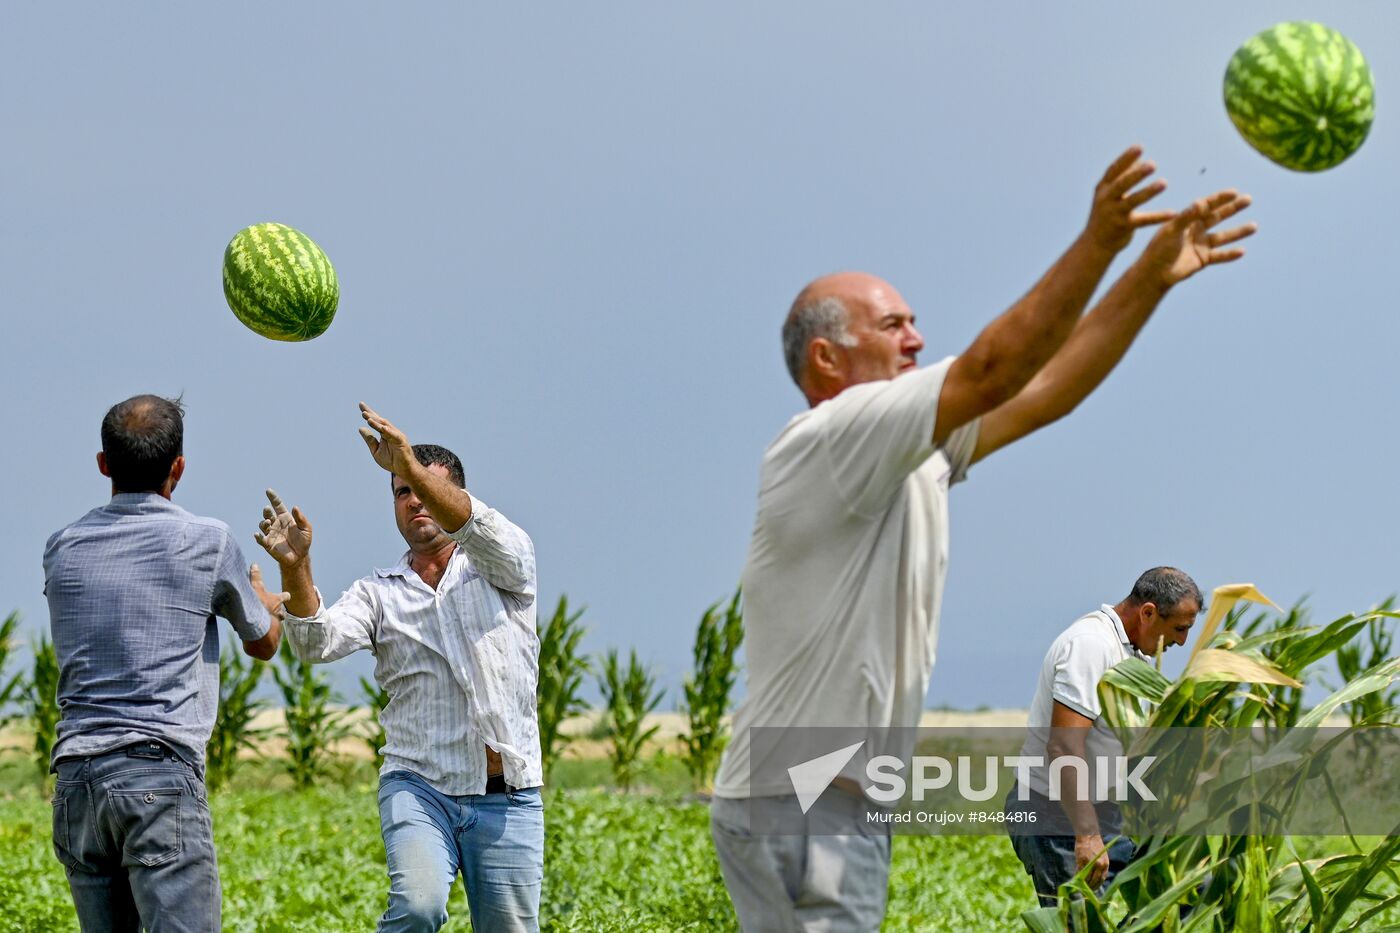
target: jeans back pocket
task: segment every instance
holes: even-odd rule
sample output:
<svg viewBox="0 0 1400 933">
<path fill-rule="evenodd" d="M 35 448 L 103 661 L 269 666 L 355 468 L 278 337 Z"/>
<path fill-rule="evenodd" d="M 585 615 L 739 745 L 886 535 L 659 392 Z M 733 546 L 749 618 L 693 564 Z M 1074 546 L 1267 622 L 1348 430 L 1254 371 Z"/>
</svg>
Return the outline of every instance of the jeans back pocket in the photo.
<svg viewBox="0 0 1400 933">
<path fill-rule="evenodd" d="M 138 864 L 152 868 L 175 859 L 181 851 L 181 832 L 182 790 L 174 787 L 112 789 L 108 791 L 110 805 L 116 822 L 122 828 L 123 850 L 123 865 Z"/>
<path fill-rule="evenodd" d="M 80 860 L 73 854 L 69 826 L 69 801 L 65 795 L 64 788 L 59 786 L 52 801 L 52 839 L 55 855 L 59 862 L 67 868 L 75 868 Z"/>
</svg>

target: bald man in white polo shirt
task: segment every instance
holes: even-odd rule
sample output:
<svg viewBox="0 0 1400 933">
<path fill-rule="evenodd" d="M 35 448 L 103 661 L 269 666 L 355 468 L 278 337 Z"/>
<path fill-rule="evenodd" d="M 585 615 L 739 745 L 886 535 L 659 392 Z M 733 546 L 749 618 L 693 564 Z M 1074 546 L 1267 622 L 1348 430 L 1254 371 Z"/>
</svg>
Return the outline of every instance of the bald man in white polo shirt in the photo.
<svg viewBox="0 0 1400 933">
<path fill-rule="evenodd" d="M 1020 811 L 1036 814 L 1034 823 L 1009 817 L 1005 825 L 1013 831 L 1011 843 L 1033 881 L 1041 906 L 1056 905 L 1058 888 L 1092 862 L 1086 881 L 1098 890 L 1127 865 L 1134 853 L 1132 841 L 1122 835 L 1122 818 L 1112 788 L 1097 788 L 1095 759 L 1123 755 L 1121 744 L 1102 720 L 1097 685 L 1109 669 L 1132 656 L 1145 660 L 1173 646 L 1182 645 L 1202 607 L 1202 591 L 1188 575 L 1174 567 L 1156 567 L 1141 574 L 1126 600 L 1083 615 L 1055 639 L 1044 659 L 1028 716 L 1028 736 L 1020 754 L 1049 762 L 1066 757 L 1086 761 L 1087 794 L 1082 795 L 1074 779 L 1063 779 L 1059 801 L 1053 800 L 1047 765 L 1028 769 L 1028 786 L 1015 785 L 1005 801 L 1008 814 Z"/>
<path fill-rule="evenodd" d="M 711 824 L 723 875 L 744 930 L 877 930 L 885 912 L 891 844 L 886 832 L 827 835 L 809 825 L 795 836 L 754 831 L 747 801 L 764 797 L 765 813 L 791 811 L 795 827 L 806 817 L 783 770 L 749 739 L 753 728 L 859 727 L 872 736 L 918 725 L 932 672 L 948 547 L 947 492 L 971 464 L 1072 411 L 1110 373 L 1170 288 L 1210 265 L 1232 262 L 1244 253 L 1231 245 L 1255 232 L 1251 224 L 1215 233 L 1217 226 L 1249 205 L 1249 199 L 1227 189 L 1177 212 L 1138 210 L 1164 188 L 1135 146 L 1116 158 L 1097 184 L 1086 229 L 1026 295 L 988 326 L 963 353 L 917 369 L 917 355 L 924 347 L 910 308 L 891 284 L 859 272 L 817 278 L 798 294 L 782 331 L 786 363 L 810 409 L 794 417 L 763 455 L 757 516 L 742 580 L 745 601 L 747 697 L 734 716 L 734 738 L 725 753 L 716 782 Z M 1081 315 L 1110 264 L 1140 226 L 1161 224 L 1145 250 L 1087 315 Z M 846 793 L 856 804 L 873 743 L 851 758 L 825 796 Z M 908 759 L 913 744 L 890 751 Z"/>
</svg>

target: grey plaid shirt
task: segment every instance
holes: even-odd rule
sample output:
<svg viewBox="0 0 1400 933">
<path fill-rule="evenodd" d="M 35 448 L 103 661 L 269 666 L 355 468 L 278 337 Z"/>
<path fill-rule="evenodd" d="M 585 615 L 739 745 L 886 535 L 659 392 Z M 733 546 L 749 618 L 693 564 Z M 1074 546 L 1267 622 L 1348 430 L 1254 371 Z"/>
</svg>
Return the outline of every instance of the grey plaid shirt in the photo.
<svg viewBox="0 0 1400 933">
<path fill-rule="evenodd" d="M 284 633 L 297 657 L 313 662 L 329 662 L 366 648 L 376 657 L 375 679 L 389 693 L 389 703 L 379 716 L 387 737 L 381 774 L 400 769 L 412 770 L 443 794 L 483 794 L 487 779 L 486 744 L 500 753 L 506 782 L 519 789 L 543 784 L 537 713 L 538 638 L 536 631 L 536 576 L 534 547 L 526 532 L 473 496 L 471 519 L 451 536 L 458 544 L 436 589 L 427 586 L 410 567 L 407 553 L 395 566 L 359 580 L 328 609 L 322 601 L 314 617 L 284 616 Z"/>
<path fill-rule="evenodd" d="M 270 618 L 248 582 L 248 565 L 224 522 L 193 515 L 156 493 L 122 493 L 50 537 L 44 554 L 45 588 L 59 669 L 58 699 L 61 712 L 53 758 L 95 755 L 143 740 L 160 739 L 200 769 L 217 711 L 219 638 L 215 615 L 228 619 L 241 640 L 256 640 L 269 632 Z"/>
</svg>

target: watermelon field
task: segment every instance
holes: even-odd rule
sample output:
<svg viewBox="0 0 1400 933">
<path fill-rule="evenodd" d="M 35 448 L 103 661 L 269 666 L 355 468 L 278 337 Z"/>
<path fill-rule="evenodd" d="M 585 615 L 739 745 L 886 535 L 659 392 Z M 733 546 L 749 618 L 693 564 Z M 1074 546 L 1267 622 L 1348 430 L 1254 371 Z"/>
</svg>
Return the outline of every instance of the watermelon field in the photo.
<svg viewBox="0 0 1400 933">
<path fill-rule="evenodd" d="M 547 831 L 542 929 L 558 931 L 728 931 L 737 929 L 709 839 L 707 805 L 688 794 L 684 770 L 664 758 L 646 766 L 647 789 L 624 795 L 606 785 L 607 766 L 602 760 L 562 762 L 546 801 Z M 371 768 L 363 762 L 332 784 L 296 792 L 274 767 L 240 772 L 238 784 L 211 795 L 224 896 L 224 930 L 241 932 L 370 930 L 383 907 L 387 886 Z M 1033 904 L 1033 890 L 1007 842 L 1000 838 L 896 839 L 887 931 L 1018 929 L 1017 914 Z M 0 794 L 0 929 L 8 933 L 76 933 L 78 928 L 63 873 L 49 846 L 49 806 L 34 786 L 28 761 L 12 755 L 0 765 L 0 786 L 13 789 Z M 460 881 L 450 900 L 448 930 L 471 930 Z"/>
<path fill-rule="evenodd" d="M 561 761 L 546 799 L 546 847 L 541 929 L 553 931 L 733 931 L 737 928 L 709 838 L 707 804 L 689 791 L 688 777 L 675 758 L 662 754 L 643 763 L 639 787 L 625 794 L 611 784 L 608 764 L 600 758 Z M 235 784 L 211 794 L 224 898 L 224 930 L 245 933 L 371 929 L 384 904 L 387 883 L 375 801 L 374 772 L 368 762 L 341 762 L 336 776 L 313 788 L 297 790 L 276 761 L 242 768 Z M 886 931 L 986 931 L 1027 929 L 1020 916 L 1034 905 L 1033 890 L 1008 841 L 998 836 L 934 838 L 895 836 Z M 11 751 L 0 758 L 0 931 L 11 933 L 77 933 L 78 928 L 61 867 L 53 857 L 49 837 L 49 808 L 27 756 Z M 1393 876 L 1372 887 L 1374 900 L 1359 902 L 1336 929 L 1375 931 L 1400 929 L 1400 906 L 1387 907 L 1358 926 L 1350 926 L 1366 909 L 1400 892 Z M 1346 839 L 1294 839 L 1301 855 L 1315 857 L 1347 851 Z M 448 930 L 471 930 L 460 880 L 450 899 Z"/>
<path fill-rule="evenodd" d="M 1181 812 L 1220 820 L 1130 827 L 1139 856 L 1102 889 L 1073 878 L 1045 908 L 1005 835 L 894 833 L 884 931 L 975 933 L 1400 933 L 1400 586 L 1393 411 L 1400 394 L 1389 201 L 1398 202 L 1400 3 L 1228 4 L 1198 0 L 1140 10 L 1032 3 L 952 4 L 359 4 L 246 2 L 237 6 L 9 4 L 0 40 L 0 115 L 7 132 L 6 346 L 0 393 L 15 400 L 0 553 L 0 933 L 81 933 L 64 872 L 53 851 L 50 762 L 75 676 L 43 542 L 120 489 L 98 446 L 100 412 L 137 391 L 175 400 L 189 418 L 164 496 L 220 523 L 273 580 L 263 489 L 316 518 L 318 584 L 327 597 L 398 557 L 409 534 L 391 523 L 398 472 L 370 401 L 414 440 L 455 449 L 472 491 L 531 537 L 539 578 L 516 588 L 539 636 L 532 710 L 523 650 L 479 666 L 486 684 L 514 661 L 512 718 L 539 725 L 545 828 L 541 929 L 614 933 L 740 930 L 709 834 L 710 796 L 746 690 L 759 717 L 783 679 L 822 703 L 863 678 L 903 726 L 1021 729 L 1050 645 L 1074 618 L 1117 597 L 1143 568 L 1170 562 L 1212 589 L 1205 618 L 1106 670 L 1093 714 Z M 245 652 L 223 622 L 202 656 L 220 695 L 205 760 L 227 932 L 374 930 L 389 889 L 376 795 L 387 730 L 403 730 L 380 629 L 351 657 L 313 666 L 283 644 Z M 774 652 L 760 607 L 766 582 L 788 603 L 805 590 L 763 577 L 771 453 L 804 407 L 825 405 L 806 366 L 820 337 L 854 387 L 872 346 L 915 366 L 1021 374 L 980 397 L 967 483 L 945 446 L 952 510 L 930 515 L 932 579 L 914 559 L 895 602 L 928 596 L 919 641 L 872 612 L 798 625 Z M 899 308 L 861 336 L 836 289 L 808 335 L 793 293 L 841 271 L 899 284 Z M 882 483 L 841 479 L 842 442 L 817 441 L 836 494 L 806 496 L 818 521 L 791 548 L 805 555 Z M 1172 744 L 1178 731 L 1270 738 L 1268 789 L 1213 745 Z M 873 666 L 822 639 L 851 633 L 899 663 Z M 942 388 L 916 440 L 924 458 L 947 424 Z M 473 929 L 460 876 L 444 930 Z M 984 464 L 981 453 L 1025 427 L 1039 435 Z M 808 717 L 808 725 L 866 716 L 855 702 Z M 1106 190 L 1122 237 L 1095 235 Z M 807 642 L 827 663 L 793 678 Z M 898 556 L 923 553 L 909 520 Z M 407 731 L 463 721 L 434 711 Z M 909 691 L 921 643 L 926 690 Z M 1114 152 L 1126 168 L 1094 182 Z M 1216 227 L 1248 204 L 1248 225 Z M 859 452 L 880 456 L 882 427 Z"/>
</svg>

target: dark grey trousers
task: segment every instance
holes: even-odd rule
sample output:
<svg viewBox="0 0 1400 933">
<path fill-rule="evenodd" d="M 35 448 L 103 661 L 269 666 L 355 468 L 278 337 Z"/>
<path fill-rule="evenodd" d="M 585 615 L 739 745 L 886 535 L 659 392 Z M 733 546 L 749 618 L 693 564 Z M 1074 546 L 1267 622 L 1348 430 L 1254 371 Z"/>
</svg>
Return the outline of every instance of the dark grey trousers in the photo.
<svg viewBox="0 0 1400 933">
<path fill-rule="evenodd" d="M 68 758 L 57 762 L 57 783 L 53 806 L 53 840 L 56 856 L 64 866 L 83 933 L 215 933 L 221 926 L 221 896 L 208 803 L 201 774 L 159 744 L 150 742 L 87 758 Z"/>
</svg>

